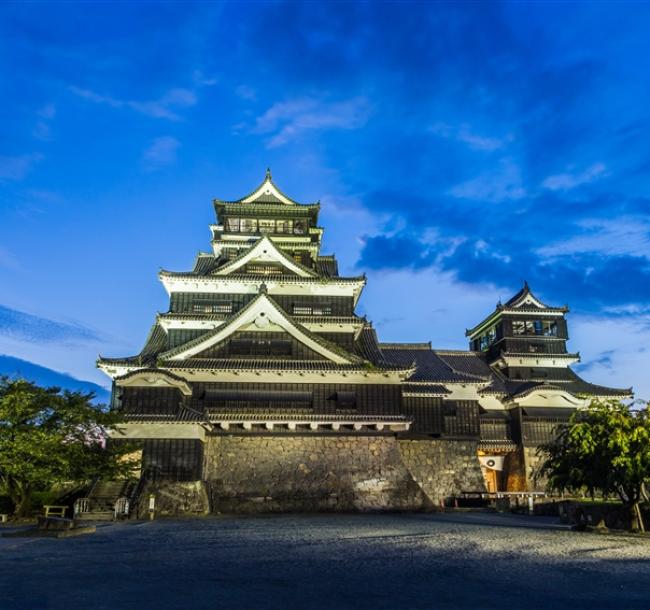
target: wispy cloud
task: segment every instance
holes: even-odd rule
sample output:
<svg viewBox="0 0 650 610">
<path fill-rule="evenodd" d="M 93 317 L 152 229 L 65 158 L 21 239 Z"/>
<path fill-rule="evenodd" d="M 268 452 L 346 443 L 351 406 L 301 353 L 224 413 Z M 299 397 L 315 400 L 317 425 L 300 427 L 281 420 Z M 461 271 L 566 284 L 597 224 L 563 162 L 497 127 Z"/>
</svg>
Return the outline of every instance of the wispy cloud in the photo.
<svg viewBox="0 0 650 610">
<path fill-rule="evenodd" d="M 106 95 L 87 89 L 71 86 L 70 91 L 81 98 L 94 103 L 106 105 L 115 108 L 127 108 L 144 115 L 154 118 L 162 118 L 175 121 L 182 119 L 178 111 L 194 106 L 197 102 L 197 96 L 193 90 L 181 88 L 170 89 L 158 99 L 149 101 L 125 100 Z"/>
<path fill-rule="evenodd" d="M 43 159 L 42 153 L 32 153 L 18 156 L 0 156 L 0 181 L 19 181 L 24 179 L 31 170 L 35 164 Z"/>
<path fill-rule="evenodd" d="M 591 182 L 606 175 L 606 166 L 602 163 L 598 162 L 590 166 L 581 172 L 568 172 L 549 176 L 542 182 L 542 186 L 552 191 L 565 190 L 569 190 Z"/>
<path fill-rule="evenodd" d="M 510 159 L 501 159 L 497 167 L 492 171 L 487 171 L 472 179 L 459 184 L 450 189 L 449 194 L 457 198 L 479 200 L 495 203 L 508 200 L 517 200 L 526 196 L 526 190 L 523 184 L 519 166 Z"/>
<path fill-rule="evenodd" d="M 56 109 L 55 105 L 50 103 L 39 109 L 37 113 L 37 121 L 32 133 L 37 139 L 45 141 L 51 140 L 51 127 L 50 123 L 56 114 Z"/>
<path fill-rule="evenodd" d="M 279 147 L 293 140 L 306 132 L 334 129 L 342 129 L 347 130 L 362 128 L 367 121 L 370 113 L 370 105 L 367 99 L 363 97 L 356 97 L 351 99 L 337 102 L 327 102 L 313 98 L 301 98 L 273 104 L 264 114 L 257 118 L 253 133 L 271 135 L 266 144 L 270 148 Z"/>
<path fill-rule="evenodd" d="M 21 268 L 17 260 L 11 252 L 4 247 L 0 246 L 0 267 L 15 270 Z"/>
<path fill-rule="evenodd" d="M 219 82 L 217 77 L 213 76 L 207 76 L 203 71 L 199 70 L 194 70 L 192 74 L 192 80 L 195 85 L 199 87 L 208 87 L 216 85 Z"/>
<path fill-rule="evenodd" d="M 242 99 L 249 101 L 253 101 L 256 100 L 257 96 L 256 90 L 247 85 L 242 84 L 235 88 L 235 94 Z"/>
<path fill-rule="evenodd" d="M 625 255 L 650 257 L 650 222 L 644 217 L 622 217 L 613 220 L 607 219 L 590 219 L 581 221 L 575 224 L 580 233 L 563 241 L 549 244 L 538 249 L 537 253 L 541 256 L 551 258 L 559 256 L 589 253 L 597 253 L 609 256 L 616 256 Z"/>
<path fill-rule="evenodd" d="M 472 130 L 469 125 L 463 124 L 455 126 L 443 122 L 434 124 L 430 129 L 433 134 L 446 139 L 453 139 L 463 143 L 473 150 L 489 152 L 497 150 L 504 147 L 513 140 L 513 136 L 509 134 L 503 137 L 497 137 L 480 135 Z"/>
<path fill-rule="evenodd" d="M 62 344 L 95 342 L 100 340 L 100 336 L 92 330 L 81 325 L 55 321 L 30 314 L 0 305 L 0 335 L 32 342 L 60 343 Z"/>
<path fill-rule="evenodd" d="M 169 136 L 164 136 L 154 139 L 150 145 L 143 153 L 143 162 L 146 169 L 152 171 L 164 166 L 172 164 L 176 161 L 177 151 L 180 146 L 180 142 L 176 138 Z"/>
</svg>

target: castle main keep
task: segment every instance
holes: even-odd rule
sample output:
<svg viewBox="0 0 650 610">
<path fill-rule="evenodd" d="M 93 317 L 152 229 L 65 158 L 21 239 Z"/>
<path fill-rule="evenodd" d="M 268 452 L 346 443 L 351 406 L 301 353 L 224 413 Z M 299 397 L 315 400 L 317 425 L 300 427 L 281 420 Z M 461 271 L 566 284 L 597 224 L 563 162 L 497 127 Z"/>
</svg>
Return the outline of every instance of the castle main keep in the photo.
<svg viewBox="0 0 650 610">
<path fill-rule="evenodd" d="M 467 332 L 469 351 L 433 349 L 429 343 L 381 343 L 370 321 L 354 312 L 367 278 L 339 276 L 336 257 L 321 254 L 322 229 L 318 224 L 320 203 L 300 204 L 281 192 L 268 173 L 256 191 L 237 201 L 214 200 L 217 223 L 211 226 L 211 252 L 199 253 L 190 272 L 160 271 L 160 279 L 170 298 L 169 312 L 158 314 L 140 354 L 124 358 L 100 358 L 97 366 L 113 379 L 112 402 L 126 418 L 116 437 L 132 440 L 141 448 L 143 485 L 156 489 L 170 514 L 189 512 L 254 512 L 328 510 L 426 510 L 463 491 L 523 491 L 535 488 L 536 447 L 550 438 L 555 427 L 591 398 L 624 398 L 632 392 L 593 385 L 581 379 L 570 367 L 580 356 L 567 352 L 566 307 L 552 307 L 539 300 L 527 285 Z"/>
</svg>

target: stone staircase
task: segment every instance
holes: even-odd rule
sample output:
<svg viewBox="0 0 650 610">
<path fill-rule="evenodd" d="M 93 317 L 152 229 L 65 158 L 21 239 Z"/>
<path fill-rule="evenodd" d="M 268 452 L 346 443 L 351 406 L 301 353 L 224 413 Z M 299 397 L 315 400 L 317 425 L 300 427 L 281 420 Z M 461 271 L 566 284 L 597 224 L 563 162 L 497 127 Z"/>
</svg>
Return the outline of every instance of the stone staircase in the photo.
<svg viewBox="0 0 650 610">
<path fill-rule="evenodd" d="M 129 480 L 113 480 L 109 481 L 97 480 L 86 497 L 78 500 L 78 510 L 75 515 L 75 519 L 81 521 L 111 521 L 115 519 L 115 511 L 116 503 L 122 498 L 127 498 L 131 499 L 137 483 Z"/>
</svg>

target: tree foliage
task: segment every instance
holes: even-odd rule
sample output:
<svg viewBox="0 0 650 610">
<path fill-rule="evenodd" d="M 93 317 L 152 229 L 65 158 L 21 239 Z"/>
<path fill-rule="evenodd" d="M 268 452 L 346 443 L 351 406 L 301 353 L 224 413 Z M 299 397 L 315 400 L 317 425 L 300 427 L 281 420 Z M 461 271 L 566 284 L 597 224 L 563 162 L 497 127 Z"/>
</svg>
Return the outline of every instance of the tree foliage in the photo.
<svg viewBox="0 0 650 610">
<path fill-rule="evenodd" d="M 587 408 L 576 411 L 568 424 L 559 428 L 556 438 L 541 448 L 546 455 L 540 472 L 548 477 L 550 488 L 562 491 L 586 491 L 592 495 L 600 492 L 605 495 L 616 495 L 631 509 L 634 519 L 643 530 L 643 523 L 639 506 L 645 487 L 650 481 L 650 404 L 635 410 L 617 400 L 602 401 L 594 400 Z"/>
<path fill-rule="evenodd" d="M 27 381 L 0 378 L 0 480 L 15 505 L 17 515 L 29 514 L 31 494 L 35 491 L 49 489 L 54 483 L 89 480 L 97 477 L 112 478 L 128 475 L 133 465 L 123 458 L 131 448 L 121 443 L 106 443 L 107 434 L 119 421 L 118 414 L 92 404 L 93 393 L 63 391 L 55 387 L 43 388 Z"/>
</svg>

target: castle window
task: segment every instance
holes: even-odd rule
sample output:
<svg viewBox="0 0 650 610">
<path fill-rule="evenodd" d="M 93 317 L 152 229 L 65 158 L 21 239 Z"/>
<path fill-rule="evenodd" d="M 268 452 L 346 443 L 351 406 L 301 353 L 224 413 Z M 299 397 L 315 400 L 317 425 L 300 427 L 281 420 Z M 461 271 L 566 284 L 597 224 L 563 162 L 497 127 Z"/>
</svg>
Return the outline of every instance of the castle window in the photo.
<svg viewBox="0 0 650 610">
<path fill-rule="evenodd" d="M 320 304 L 311 305 L 307 304 L 298 304 L 293 306 L 293 315 L 307 316 L 311 315 L 318 316 L 327 316 L 332 315 L 332 308 L 330 305 Z"/>
<path fill-rule="evenodd" d="M 356 393 L 353 391 L 338 391 L 335 393 L 336 405 L 337 409 L 355 409 L 357 405 L 356 404 Z"/>
<path fill-rule="evenodd" d="M 229 218 L 228 217 L 226 226 L 228 232 L 239 232 L 240 224 L 240 219 L 238 218 Z"/>
<path fill-rule="evenodd" d="M 478 350 L 486 350 L 496 339 L 497 334 L 496 327 L 492 327 L 478 339 Z"/>
<path fill-rule="evenodd" d="M 275 276 L 282 275 L 283 271 L 282 267 L 270 265 L 250 264 L 245 268 L 247 273 L 252 275 Z"/>
<path fill-rule="evenodd" d="M 224 302 L 218 303 L 195 303 L 192 308 L 194 313 L 218 313 L 227 314 L 232 313 L 233 308 L 232 303 Z"/>
<path fill-rule="evenodd" d="M 557 324 L 555 321 L 541 320 L 520 320 L 516 321 L 513 321 L 513 335 L 527 335 L 550 336 L 557 336 Z"/>
<path fill-rule="evenodd" d="M 328 316 L 332 314 L 332 310 L 331 306 L 327 305 L 315 305 L 312 310 L 312 314 L 318 316 Z"/>
<path fill-rule="evenodd" d="M 248 233 L 255 233 L 257 230 L 257 219 L 242 218 L 240 222 L 240 231 Z"/>
<path fill-rule="evenodd" d="M 306 233 L 306 225 L 305 221 L 300 220 L 296 220 L 294 223 L 293 229 L 293 233 L 301 235 Z"/>
<path fill-rule="evenodd" d="M 276 233 L 292 233 L 293 229 L 293 220 L 278 220 L 276 223 Z"/>
<path fill-rule="evenodd" d="M 275 220 L 269 219 L 259 219 L 259 229 L 260 233 L 275 233 Z"/>
</svg>

